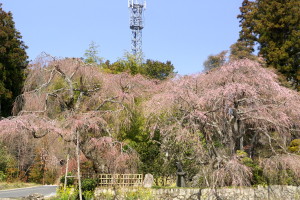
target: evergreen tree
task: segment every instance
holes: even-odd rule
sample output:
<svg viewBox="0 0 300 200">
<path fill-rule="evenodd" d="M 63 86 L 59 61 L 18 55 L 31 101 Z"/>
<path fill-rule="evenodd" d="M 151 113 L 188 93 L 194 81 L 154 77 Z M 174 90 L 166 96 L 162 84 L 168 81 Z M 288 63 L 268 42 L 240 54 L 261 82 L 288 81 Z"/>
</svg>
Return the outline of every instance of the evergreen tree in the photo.
<svg viewBox="0 0 300 200">
<path fill-rule="evenodd" d="M 216 55 L 212 55 L 208 56 L 207 60 L 203 63 L 204 67 L 204 71 L 206 72 L 214 68 L 220 67 L 226 63 L 227 55 L 226 57 L 227 51 L 224 51 L 220 52 L 220 53 Z"/>
<path fill-rule="evenodd" d="M 95 63 L 97 64 L 101 64 L 103 59 L 102 58 L 98 56 L 99 52 L 98 50 L 99 46 L 100 45 L 97 45 L 93 40 L 89 45 L 89 49 L 86 50 L 84 56 L 85 57 L 84 61 L 87 63 L 91 64 Z"/>
<path fill-rule="evenodd" d="M 12 105 L 14 100 L 21 92 L 23 86 L 25 71 L 27 64 L 27 55 L 25 51 L 27 47 L 22 40 L 21 42 L 22 37 L 20 33 L 15 28 L 15 24 L 11 12 L 6 12 L 2 9 L 2 5 L 0 2 L 0 117 L 3 116 L 5 117 L 11 114 Z"/>
<path fill-rule="evenodd" d="M 267 64 L 271 65 L 287 76 L 295 85 L 299 90 L 300 76 L 300 13 L 300 0 L 259 0 L 257 5 L 258 9 L 256 17 L 256 24 L 255 31 L 258 37 L 258 41 L 260 45 L 260 53 L 266 60 Z"/>
<path fill-rule="evenodd" d="M 247 59 L 255 60 L 257 57 L 251 53 L 253 53 L 253 52 L 252 48 L 248 46 L 246 41 L 237 41 L 237 42 L 230 46 L 230 53 L 229 58 L 231 61 L 235 60 L 249 58 Z"/>
<path fill-rule="evenodd" d="M 148 59 L 144 65 L 143 68 L 143 74 L 150 78 L 152 78 L 162 80 L 166 79 L 166 78 L 174 76 L 175 72 L 174 73 L 174 68 L 173 64 L 169 61 L 166 62 L 166 63 L 158 61 L 156 61 Z"/>
<path fill-rule="evenodd" d="M 256 37 L 253 31 L 254 25 L 254 16 L 256 12 L 256 6 L 255 2 L 247 0 L 244 0 L 240 9 L 241 14 L 237 16 L 240 20 L 240 27 L 242 28 L 240 32 L 238 41 L 236 46 L 239 46 L 239 48 L 244 50 L 248 52 L 253 52 L 256 39 Z"/>
<path fill-rule="evenodd" d="M 253 47 L 255 41 L 258 45 L 259 55 L 263 56 L 268 66 L 271 66 L 277 69 L 286 76 L 288 80 L 294 84 L 295 88 L 300 89 L 300 30 L 300 0 L 260 0 L 252 1 L 244 0 L 241 9 L 241 15 L 239 15 L 242 30 L 240 33 L 240 40 L 247 42 L 249 47 Z"/>
</svg>

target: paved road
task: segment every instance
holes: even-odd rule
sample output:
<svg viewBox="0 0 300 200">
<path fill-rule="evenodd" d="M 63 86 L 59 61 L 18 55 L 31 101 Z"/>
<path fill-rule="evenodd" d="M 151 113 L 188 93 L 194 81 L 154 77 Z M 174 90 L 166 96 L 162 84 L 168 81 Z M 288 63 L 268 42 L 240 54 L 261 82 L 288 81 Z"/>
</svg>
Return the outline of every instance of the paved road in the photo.
<svg viewBox="0 0 300 200">
<path fill-rule="evenodd" d="M 22 188 L 7 190 L 0 190 L 0 198 L 12 198 L 25 197 L 35 193 L 41 194 L 45 196 L 51 196 L 56 194 L 56 190 L 57 186 L 55 185 L 47 186 L 41 186 L 26 188 Z"/>
</svg>

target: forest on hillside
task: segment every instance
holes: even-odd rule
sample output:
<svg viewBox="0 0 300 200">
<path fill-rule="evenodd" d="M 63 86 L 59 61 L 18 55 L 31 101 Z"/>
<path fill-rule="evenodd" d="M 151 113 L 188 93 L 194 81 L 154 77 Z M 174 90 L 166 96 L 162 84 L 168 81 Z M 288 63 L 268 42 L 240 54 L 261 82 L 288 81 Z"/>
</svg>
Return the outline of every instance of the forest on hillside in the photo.
<svg viewBox="0 0 300 200">
<path fill-rule="evenodd" d="M 143 62 L 136 61 L 134 55 L 126 54 L 124 58 L 112 63 L 98 57 L 95 44 L 91 44 L 85 55 L 85 59 L 75 58 L 59 58 L 43 53 L 31 63 L 27 62 L 26 45 L 22 42 L 20 33 L 15 29 L 12 14 L 3 10 L 0 3 L 0 137 L 0 181 L 13 181 L 17 180 L 47 184 L 55 183 L 64 173 L 66 166 L 66 156 L 70 155 L 69 170 L 76 174 L 76 144 L 80 150 L 81 174 L 99 174 L 152 173 L 158 185 L 165 185 L 165 180 L 176 176 L 176 162 L 180 162 L 186 174 L 187 185 L 193 187 L 247 186 L 272 184 L 279 185 L 300 185 L 300 95 L 299 91 L 300 37 L 300 2 L 296 0 L 281 1 L 277 0 L 260 0 L 252 1 L 244 0 L 241 7 L 240 22 L 241 30 L 239 39 L 229 50 L 208 57 L 204 64 L 205 72 L 197 74 L 183 76 L 177 75 L 171 61 L 163 62 L 148 59 Z M 253 53 L 258 46 L 258 56 Z"/>
</svg>

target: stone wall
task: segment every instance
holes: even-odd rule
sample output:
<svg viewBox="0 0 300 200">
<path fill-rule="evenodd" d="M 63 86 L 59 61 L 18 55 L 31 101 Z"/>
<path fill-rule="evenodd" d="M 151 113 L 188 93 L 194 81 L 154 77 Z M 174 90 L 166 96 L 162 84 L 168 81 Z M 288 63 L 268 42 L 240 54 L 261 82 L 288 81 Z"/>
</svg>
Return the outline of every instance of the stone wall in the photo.
<svg viewBox="0 0 300 200">
<path fill-rule="evenodd" d="M 121 200 L 125 199 L 166 200 L 300 200 L 300 187 L 290 186 L 275 186 L 264 187 L 240 188 L 223 188 L 214 190 L 212 189 L 190 189 L 186 188 L 178 189 L 180 188 L 168 189 L 146 189 L 142 188 L 136 189 L 120 189 L 116 190 L 110 189 L 97 188 L 95 194 L 98 199 L 117 199 Z"/>
</svg>

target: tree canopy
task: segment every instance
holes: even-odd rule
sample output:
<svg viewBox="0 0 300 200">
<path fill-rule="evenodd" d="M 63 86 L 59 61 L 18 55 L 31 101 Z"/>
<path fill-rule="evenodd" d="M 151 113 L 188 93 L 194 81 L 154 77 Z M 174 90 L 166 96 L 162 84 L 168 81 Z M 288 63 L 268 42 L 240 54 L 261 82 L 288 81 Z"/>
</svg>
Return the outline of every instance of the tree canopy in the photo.
<svg viewBox="0 0 300 200">
<path fill-rule="evenodd" d="M 259 55 L 264 58 L 268 66 L 271 66 L 277 69 L 286 76 L 289 81 L 292 82 L 295 88 L 299 89 L 300 75 L 299 77 L 300 69 L 300 32 L 299 34 L 300 26 L 300 2 L 297 0 L 289 0 L 285 1 L 279 0 L 256 0 L 254 1 L 244 0 L 241 9 L 240 7 L 241 13 L 238 17 L 240 20 L 240 26 L 242 27 L 239 40 L 244 42 L 245 47 L 253 51 L 255 42 L 258 44 Z"/>
<path fill-rule="evenodd" d="M 181 160 L 184 164 L 185 168 L 190 169 L 191 177 L 196 175 L 192 173 L 199 173 L 199 177 L 205 177 L 202 184 L 208 186 L 216 181 L 218 186 L 227 185 L 248 185 L 257 183 L 257 168 L 243 163 L 247 159 L 251 161 L 260 158 L 262 163 L 265 158 L 271 159 L 270 163 L 284 162 L 279 155 L 288 156 L 287 149 L 290 142 L 295 138 L 300 138 L 300 97 L 299 93 L 281 86 L 275 73 L 262 67 L 256 62 L 248 60 L 241 60 L 232 62 L 203 74 L 182 77 L 181 79 L 166 83 L 163 91 L 155 95 L 146 105 L 147 117 L 160 132 L 162 136 L 162 148 L 171 155 L 171 160 Z M 294 156 L 294 164 L 289 163 L 291 169 L 296 177 L 300 169 L 296 167 L 299 162 L 300 157 Z M 262 170 L 271 166 L 263 165 Z M 245 152 L 244 156 L 240 153 Z"/>
<path fill-rule="evenodd" d="M 22 89 L 25 76 L 25 71 L 27 64 L 27 55 L 25 51 L 27 47 L 22 40 L 21 34 L 16 30 L 14 20 L 11 12 L 5 12 L 2 8 L 1 2 L 0 4 L 0 116 L 7 116 L 11 115 L 11 111 L 13 102 L 16 97 L 20 94 Z"/>
<path fill-rule="evenodd" d="M 6 142 L 12 138 L 24 137 L 27 138 L 40 138 L 50 135 L 62 138 L 65 142 L 73 144 L 74 140 L 74 134 L 80 132 L 80 149 L 87 158 L 93 161 L 94 170 L 98 172 L 117 173 L 134 171 L 138 159 L 134 150 L 121 141 L 117 141 L 119 130 L 123 127 L 129 126 L 131 122 L 131 110 L 135 108 L 135 99 L 143 95 L 147 96 L 146 91 L 150 93 L 155 87 L 155 83 L 142 77 L 141 75 L 131 76 L 127 74 L 115 74 L 103 73 L 96 64 L 92 65 L 85 63 L 79 59 L 57 59 L 47 55 L 42 55 L 31 65 L 31 69 L 26 80 L 23 94 L 19 96 L 15 104 L 14 111 L 17 117 L 0 121 L 2 127 L 1 136 Z"/>
<path fill-rule="evenodd" d="M 101 64 L 103 59 L 98 55 L 99 53 L 99 49 L 98 51 L 99 46 L 100 45 L 98 45 L 93 41 L 89 44 L 89 48 L 85 51 L 84 56 L 85 57 L 84 61 L 89 64 L 93 64 L 95 63 L 97 64 Z"/>
<path fill-rule="evenodd" d="M 204 71 L 208 71 L 215 68 L 220 67 L 226 63 L 226 61 L 227 55 L 226 57 L 227 51 L 223 51 L 221 52 L 220 53 L 216 55 L 212 55 L 208 56 L 207 60 L 203 63 L 204 67 Z"/>
<path fill-rule="evenodd" d="M 54 181 L 57 172 L 65 165 L 64 158 L 67 152 L 71 154 L 72 148 L 79 146 L 81 156 L 79 160 L 85 162 L 86 169 L 92 169 L 96 173 L 151 173 L 160 178 L 176 175 L 175 163 L 181 163 L 186 174 L 189 186 L 205 187 L 230 186 L 246 186 L 270 183 L 300 185 L 300 95 L 297 91 L 284 87 L 277 73 L 279 69 L 295 87 L 299 87 L 299 15 L 299 1 L 293 0 L 284 1 L 278 0 L 244 0 L 239 17 L 242 29 L 239 40 L 231 46 L 229 58 L 226 51 L 208 57 L 204 64 L 206 73 L 183 76 L 175 76 L 174 67 L 170 61 L 162 62 L 149 59 L 144 62 L 129 53 L 114 63 L 104 62 L 98 55 L 97 45 L 92 42 L 85 54 L 85 60 L 74 58 L 57 58 L 44 53 L 30 64 L 25 74 L 27 56 L 25 50 L 27 48 L 21 40 L 21 35 L 15 28 L 11 13 L 6 13 L 0 8 L 0 115 L 7 118 L 0 118 L 0 151 L 3 160 L 0 164 L 0 168 L 12 177 L 44 183 L 44 172 L 49 171 L 49 182 Z M 262 61 L 252 54 L 257 43 Z M 13 116 L 9 117 L 13 100 Z M 265 63 L 275 68 L 265 68 Z"/>
<path fill-rule="evenodd" d="M 117 173 L 150 172 L 157 176 L 169 176 L 175 173 L 175 162 L 181 162 L 189 180 L 194 180 L 188 185 L 209 187 L 214 186 L 264 184 L 267 176 L 273 184 L 299 184 L 299 170 L 300 157 L 297 153 L 297 140 L 293 140 L 300 137 L 300 93 L 281 86 L 277 76 L 272 70 L 261 67 L 258 62 L 249 60 L 237 60 L 203 74 L 199 74 L 160 81 L 149 79 L 139 74 L 133 75 L 126 73 L 113 74 L 104 72 L 95 64 L 87 64 L 79 59 L 57 59 L 47 55 L 43 55 L 33 63 L 25 83 L 24 92 L 17 100 L 14 107 L 15 117 L 0 120 L 0 140 L 8 144 L 10 153 L 20 148 L 24 152 L 32 152 L 18 155 L 19 160 L 35 160 L 44 152 L 34 148 L 37 143 L 44 146 L 48 156 L 53 159 L 42 166 L 57 165 L 63 154 L 65 144 L 72 148 L 76 143 L 75 135 L 79 133 L 82 156 L 91 161 L 93 169 L 99 173 Z M 22 162 L 19 169 L 26 169 L 28 162 Z M 31 174 L 32 178 L 40 177 L 34 169 Z M 45 141 L 55 141 L 55 148 Z M 46 139 L 40 144 L 42 138 Z"/>
<path fill-rule="evenodd" d="M 135 56 L 128 53 L 125 53 L 125 55 L 123 59 L 119 59 L 119 60 L 111 64 L 108 60 L 102 65 L 101 66 L 106 72 L 115 74 L 125 72 L 129 73 L 133 75 L 140 74 L 152 79 L 165 80 L 165 79 L 174 77 L 176 73 L 174 70 L 175 69 L 173 65 L 170 61 L 162 62 L 149 59 L 147 59 L 145 63 L 140 63 L 137 61 Z"/>
<path fill-rule="evenodd" d="M 230 48 L 230 53 L 229 58 L 231 61 L 235 60 L 244 59 L 248 59 L 255 60 L 258 58 L 254 55 L 253 54 L 253 50 L 247 46 L 247 42 L 245 41 L 237 41 L 237 42 L 231 45 Z"/>
</svg>

